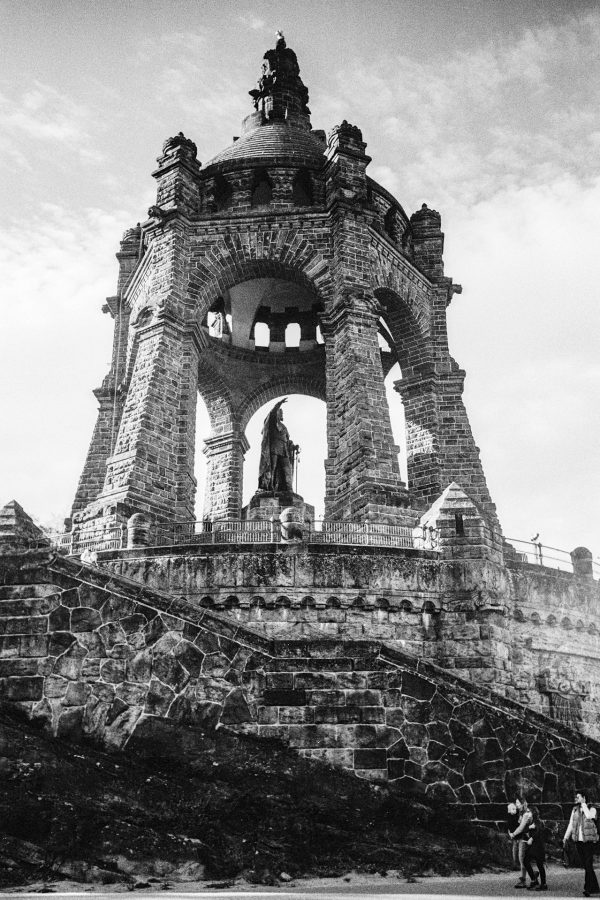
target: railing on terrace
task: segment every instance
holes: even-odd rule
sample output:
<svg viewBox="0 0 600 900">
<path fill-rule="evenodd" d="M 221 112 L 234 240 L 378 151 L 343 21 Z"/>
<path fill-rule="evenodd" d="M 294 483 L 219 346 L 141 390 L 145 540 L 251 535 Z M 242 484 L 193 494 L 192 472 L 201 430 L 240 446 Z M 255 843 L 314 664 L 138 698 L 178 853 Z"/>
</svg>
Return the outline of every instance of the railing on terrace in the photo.
<svg viewBox="0 0 600 900">
<path fill-rule="evenodd" d="M 87 531 L 77 531 L 50 536 L 50 542 L 61 551 L 71 556 L 79 556 L 86 551 L 103 551 L 121 549 L 127 546 L 127 528 L 124 524 L 107 529 Z"/>
<path fill-rule="evenodd" d="M 573 572 L 573 564 L 570 552 L 565 550 L 545 545 L 539 542 L 509 538 L 505 538 L 506 542 L 513 546 L 518 561 L 552 568 L 566 572 Z M 600 563 L 593 559 L 592 566 L 594 577 L 600 578 Z"/>
<path fill-rule="evenodd" d="M 288 527 L 295 528 L 302 532 L 302 540 L 311 544 L 410 549 L 439 551 L 439 533 L 433 528 L 399 526 L 385 523 L 317 520 L 308 527 L 299 523 L 288 523 Z M 205 520 L 156 526 L 150 530 L 148 546 L 173 546 L 246 543 L 259 544 L 282 542 L 282 523 L 278 520 Z M 79 556 L 83 553 L 126 549 L 128 545 L 127 526 L 123 525 L 103 530 L 81 531 L 49 536 L 50 542 L 66 555 Z M 538 542 L 507 538 L 507 542 L 513 549 L 517 561 L 544 566 L 567 572 L 574 572 L 571 554 L 567 551 L 544 545 Z M 592 572 L 595 578 L 600 578 L 600 562 L 590 559 Z"/>
<path fill-rule="evenodd" d="M 438 550 L 438 533 L 434 528 L 410 527 L 373 522 L 357 522 L 317 520 L 308 527 L 299 523 L 289 523 L 288 527 L 300 530 L 304 541 L 313 544 L 380 547 L 388 548 Z M 282 542 L 282 523 L 278 520 L 227 520 L 205 521 L 178 523 L 156 526 L 150 530 L 148 546 L 174 546 L 247 543 L 258 544 Z M 102 531 L 81 531 L 51 536 L 50 540 L 62 553 L 79 556 L 86 551 L 94 552 L 125 549 L 128 545 L 126 525 Z"/>
</svg>

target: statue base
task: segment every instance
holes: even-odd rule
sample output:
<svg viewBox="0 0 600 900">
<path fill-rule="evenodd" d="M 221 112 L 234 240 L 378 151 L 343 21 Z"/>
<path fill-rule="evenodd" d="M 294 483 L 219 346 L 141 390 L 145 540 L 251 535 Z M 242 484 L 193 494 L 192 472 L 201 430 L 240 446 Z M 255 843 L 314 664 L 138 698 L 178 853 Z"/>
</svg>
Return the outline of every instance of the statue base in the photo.
<svg viewBox="0 0 600 900">
<path fill-rule="evenodd" d="M 301 541 L 314 525 L 314 506 L 306 503 L 301 496 L 292 492 L 279 492 L 257 491 L 250 500 L 248 504 L 242 511 L 242 518 L 251 521 L 261 520 L 266 521 L 277 520 L 281 521 L 281 539 L 285 542 Z"/>
</svg>

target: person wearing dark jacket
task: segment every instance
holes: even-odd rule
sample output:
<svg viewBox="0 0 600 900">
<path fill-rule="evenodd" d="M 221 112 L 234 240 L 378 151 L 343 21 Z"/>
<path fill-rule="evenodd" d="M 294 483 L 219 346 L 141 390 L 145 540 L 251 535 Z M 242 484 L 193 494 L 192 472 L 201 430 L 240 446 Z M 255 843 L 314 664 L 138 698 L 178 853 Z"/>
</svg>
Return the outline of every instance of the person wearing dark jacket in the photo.
<svg viewBox="0 0 600 900">
<path fill-rule="evenodd" d="M 529 837 L 527 843 L 526 859 L 525 862 L 528 873 L 532 882 L 528 890 L 547 891 L 546 874 L 544 863 L 545 861 L 545 841 L 544 828 L 540 820 L 538 811 L 535 807 L 531 807 L 532 819 L 528 829 Z M 533 871 L 532 862 L 535 862 L 538 872 L 536 877 Z M 539 879 L 539 886 L 535 883 Z"/>
<path fill-rule="evenodd" d="M 575 842 L 580 860 L 585 870 L 585 875 L 583 895 L 587 897 L 593 894 L 600 893 L 600 887 L 593 866 L 594 843 L 598 841 L 597 818 L 597 812 L 595 807 L 587 804 L 587 799 L 584 792 L 578 791 L 575 796 L 575 805 L 572 811 L 567 829 L 563 838 L 563 845 L 570 839 Z"/>
</svg>

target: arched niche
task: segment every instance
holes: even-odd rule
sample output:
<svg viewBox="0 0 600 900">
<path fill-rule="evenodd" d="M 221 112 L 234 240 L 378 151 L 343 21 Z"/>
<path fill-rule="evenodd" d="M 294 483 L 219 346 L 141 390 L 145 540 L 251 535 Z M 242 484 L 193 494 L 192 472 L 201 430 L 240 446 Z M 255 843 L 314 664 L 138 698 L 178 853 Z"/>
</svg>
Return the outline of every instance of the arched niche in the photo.
<svg viewBox="0 0 600 900">
<path fill-rule="evenodd" d="M 289 394 L 287 401 L 283 406 L 284 421 L 293 442 L 300 445 L 300 452 L 297 483 L 298 491 L 307 502 L 315 506 L 315 515 L 319 518 L 323 517 L 325 486 L 324 460 L 327 454 L 326 425 L 326 410 L 324 401 L 315 397 L 298 394 Z M 279 399 L 287 395 L 278 395 L 267 400 L 249 417 L 245 431 L 245 435 L 249 445 L 244 462 L 243 485 L 243 505 L 245 506 L 257 489 L 260 455 L 262 426 L 269 411 Z"/>
</svg>

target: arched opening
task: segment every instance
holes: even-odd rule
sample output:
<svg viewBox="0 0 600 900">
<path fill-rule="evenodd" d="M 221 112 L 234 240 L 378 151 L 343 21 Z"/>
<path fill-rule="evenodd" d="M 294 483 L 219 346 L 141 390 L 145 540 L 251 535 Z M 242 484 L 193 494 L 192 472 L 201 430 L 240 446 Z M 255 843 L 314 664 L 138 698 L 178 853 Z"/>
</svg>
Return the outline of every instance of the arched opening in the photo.
<svg viewBox="0 0 600 900">
<path fill-rule="evenodd" d="M 213 191 L 214 203 L 217 211 L 225 209 L 231 206 L 232 198 L 232 188 L 228 181 L 219 173 L 215 178 Z"/>
<path fill-rule="evenodd" d="M 307 285 L 291 280 L 273 277 L 250 278 L 222 291 L 225 312 L 231 314 L 233 323 L 229 325 L 230 341 L 233 346 L 249 349 L 265 345 L 264 341 L 255 345 L 255 326 L 259 323 L 266 323 L 270 330 L 270 352 L 283 352 L 287 346 L 298 347 L 302 350 L 309 350 L 314 348 L 319 302 L 314 292 Z M 288 332 L 289 325 L 295 326 Z"/>
<path fill-rule="evenodd" d="M 292 189 L 292 199 L 295 206 L 303 206 L 312 205 L 313 200 L 311 179 L 308 170 L 304 168 L 299 171 L 294 179 Z"/>
<path fill-rule="evenodd" d="M 290 394 L 283 408 L 283 419 L 292 441 L 300 446 L 300 452 L 293 476 L 294 490 L 303 497 L 305 501 L 315 507 L 315 518 L 322 518 L 324 510 L 325 478 L 324 461 L 327 455 L 326 424 L 326 408 L 324 402 L 315 398 L 298 394 Z M 246 506 L 258 488 L 258 482 L 263 424 L 269 412 L 282 396 L 270 400 L 259 408 L 250 419 L 246 428 L 245 434 L 250 446 L 244 460 L 243 485 L 243 505 Z"/>
<path fill-rule="evenodd" d="M 265 169 L 259 169 L 255 174 L 251 197 L 251 206 L 254 208 L 268 205 L 272 202 L 273 194 L 272 184 L 267 172 Z"/>
<path fill-rule="evenodd" d="M 265 322 L 257 321 L 254 327 L 254 342 L 255 348 L 268 348 L 270 344 L 270 330 L 269 325 Z"/>
<path fill-rule="evenodd" d="M 205 440 L 211 435 L 211 423 L 207 406 L 200 392 L 197 397 L 196 418 L 194 472 L 197 483 L 195 506 L 195 520 L 201 521 L 204 507 L 204 499 L 207 469 L 207 459 L 203 449 Z"/>
<path fill-rule="evenodd" d="M 396 242 L 398 237 L 398 233 L 396 213 L 394 206 L 391 206 L 384 217 L 384 227 L 385 231 L 392 241 Z"/>
<path fill-rule="evenodd" d="M 285 348 L 299 348 L 301 336 L 301 329 L 299 323 L 292 322 L 287 324 L 285 331 Z"/>
<path fill-rule="evenodd" d="M 401 478 L 408 486 L 407 456 L 406 445 L 406 423 L 403 404 L 400 394 L 394 389 L 394 383 L 402 378 L 399 362 L 395 362 L 387 374 L 384 380 L 393 438 L 396 445 L 400 448 L 398 456 Z"/>
</svg>

